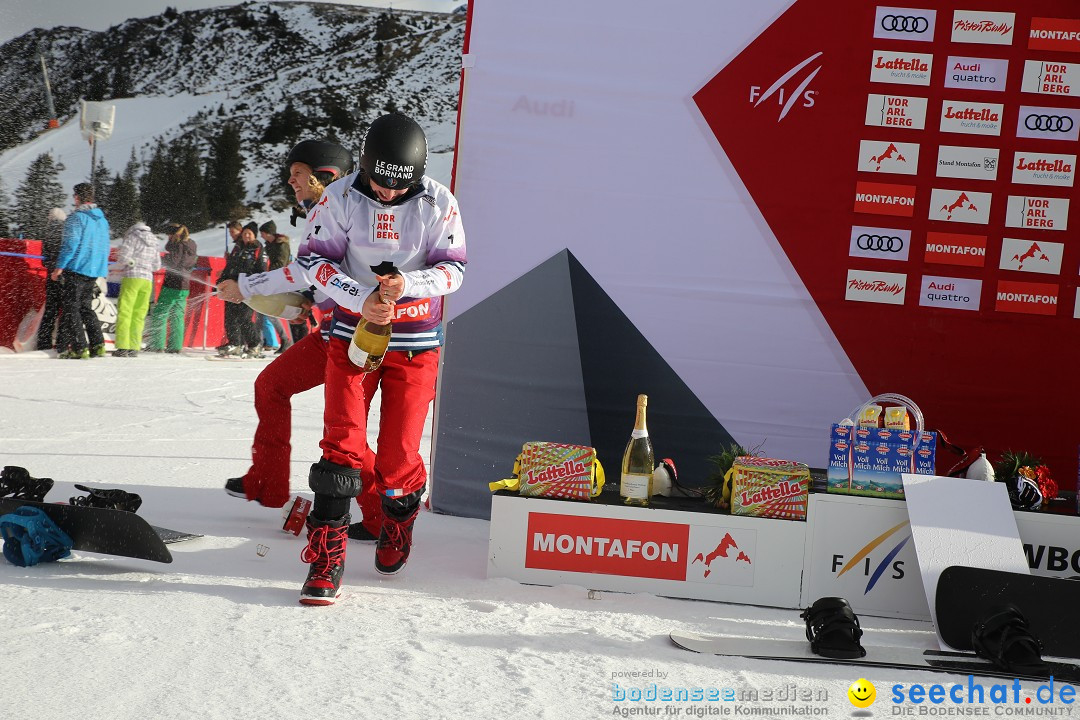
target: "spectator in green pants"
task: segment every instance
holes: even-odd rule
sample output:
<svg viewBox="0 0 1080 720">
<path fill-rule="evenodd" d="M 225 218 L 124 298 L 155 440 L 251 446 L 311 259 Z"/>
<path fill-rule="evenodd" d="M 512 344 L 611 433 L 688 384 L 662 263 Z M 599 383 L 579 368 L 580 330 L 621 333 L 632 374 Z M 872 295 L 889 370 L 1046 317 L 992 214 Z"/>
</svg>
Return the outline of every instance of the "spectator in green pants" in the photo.
<svg viewBox="0 0 1080 720">
<path fill-rule="evenodd" d="M 118 269 L 122 276 L 117 312 L 114 357 L 136 357 L 142 345 L 143 328 L 153 291 L 153 275 L 161 266 L 158 241 L 146 223 L 136 222 L 124 235 L 118 248 L 114 268 Z"/>
<path fill-rule="evenodd" d="M 183 346 L 187 298 L 189 293 L 191 272 L 195 265 L 198 257 L 196 242 L 192 239 L 186 226 L 173 223 L 166 229 L 169 234 L 163 263 L 167 271 L 152 316 L 152 336 L 148 342 L 147 351 L 179 353 Z"/>
</svg>

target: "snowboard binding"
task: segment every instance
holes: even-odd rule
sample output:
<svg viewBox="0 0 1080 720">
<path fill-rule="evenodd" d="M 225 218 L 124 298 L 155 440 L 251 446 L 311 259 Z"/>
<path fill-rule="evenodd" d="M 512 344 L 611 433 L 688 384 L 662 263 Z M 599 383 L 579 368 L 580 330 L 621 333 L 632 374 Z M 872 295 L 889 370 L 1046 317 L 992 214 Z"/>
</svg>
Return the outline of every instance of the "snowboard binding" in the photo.
<svg viewBox="0 0 1080 720">
<path fill-rule="evenodd" d="M 132 512 L 136 512 L 140 506 L 142 501 L 140 495 L 117 489 L 98 489 L 76 484 L 75 488 L 90 494 L 83 496 L 70 498 L 70 504 L 77 506 L 113 509 Z"/>
<path fill-rule="evenodd" d="M 806 621 L 806 637 L 810 641 L 812 652 L 823 657 L 838 659 L 853 659 L 865 657 L 866 653 L 860 642 L 862 631 L 857 617 L 846 599 L 837 597 L 823 597 L 814 602 L 812 606 L 803 611 L 799 616 Z"/>
<path fill-rule="evenodd" d="M 54 485 L 54 481 L 50 478 L 32 478 L 26 469 L 18 466 L 4 466 L 0 474 L 0 497 L 11 497 L 15 499 L 42 502 L 45 496 Z"/>
<path fill-rule="evenodd" d="M 996 608 L 973 625 L 971 637 L 972 645 L 977 655 L 992 662 L 995 666 L 1003 670 L 1020 674 L 1048 676 L 1051 668 L 1041 659 L 1042 646 L 1038 638 L 1033 635 L 1026 619 L 1015 605 L 1008 604 Z"/>
</svg>

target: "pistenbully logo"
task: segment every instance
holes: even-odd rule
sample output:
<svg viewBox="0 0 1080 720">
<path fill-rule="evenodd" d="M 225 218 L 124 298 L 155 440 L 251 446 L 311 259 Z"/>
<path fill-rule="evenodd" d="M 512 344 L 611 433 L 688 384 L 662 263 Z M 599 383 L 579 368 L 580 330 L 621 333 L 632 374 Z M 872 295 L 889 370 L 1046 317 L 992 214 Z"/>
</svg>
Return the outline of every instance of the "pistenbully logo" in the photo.
<svg viewBox="0 0 1080 720">
<path fill-rule="evenodd" d="M 785 84 L 813 62 L 824 54 L 820 50 L 794 66 L 784 73 L 762 93 L 761 86 L 751 86 L 749 100 L 756 108 L 775 95 L 777 103 L 781 105 L 781 111 L 777 123 L 785 118 L 798 101 L 802 100 L 802 107 L 814 107 L 817 92 L 807 88 L 821 69 L 820 64 L 813 68 L 789 94 L 786 90 Z"/>
</svg>

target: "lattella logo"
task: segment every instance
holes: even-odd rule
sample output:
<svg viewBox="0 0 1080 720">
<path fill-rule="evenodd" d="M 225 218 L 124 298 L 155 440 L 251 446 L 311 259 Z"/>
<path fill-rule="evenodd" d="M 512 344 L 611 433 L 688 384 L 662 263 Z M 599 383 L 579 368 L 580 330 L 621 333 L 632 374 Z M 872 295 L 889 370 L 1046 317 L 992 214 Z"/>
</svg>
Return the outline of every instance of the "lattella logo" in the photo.
<svg viewBox="0 0 1080 720">
<path fill-rule="evenodd" d="M 881 56 L 877 56 L 874 67 L 879 69 L 902 70 L 920 72 L 927 72 L 930 66 L 916 57 L 909 59 L 891 59 L 887 60 Z"/>
<path fill-rule="evenodd" d="M 1044 159 L 1040 158 L 1033 160 L 1028 159 L 1022 156 L 1018 156 L 1017 170 L 1025 170 L 1047 172 L 1072 173 L 1072 165 L 1060 159 L 1050 162 Z"/>
<path fill-rule="evenodd" d="M 979 120 L 992 122 L 996 122 L 1000 120 L 1000 115 L 989 108 L 976 109 L 970 108 L 955 108 L 952 106 L 948 106 L 944 114 L 944 118 L 963 120 Z"/>
<path fill-rule="evenodd" d="M 581 476 L 585 474 L 586 469 L 584 464 L 578 461 L 568 460 L 559 465 L 550 465 L 536 472 L 532 470 L 528 470 L 526 480 L 527 484 L 535 484 L 563 478 Z"/>
</svg>

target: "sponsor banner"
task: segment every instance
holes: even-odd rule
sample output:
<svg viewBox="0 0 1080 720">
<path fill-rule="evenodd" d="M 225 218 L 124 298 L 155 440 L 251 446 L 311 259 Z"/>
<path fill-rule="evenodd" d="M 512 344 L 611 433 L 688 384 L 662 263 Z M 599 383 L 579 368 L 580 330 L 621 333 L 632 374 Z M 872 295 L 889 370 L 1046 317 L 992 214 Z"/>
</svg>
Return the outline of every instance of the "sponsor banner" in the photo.
<svg viewBox="0 0 1080 720">
<path fill-rule="evenodd" d="M 1028 49 L 1071 52 L 1080 52 L 1080 19 L 1048 18 L 1032 17 L 1028 43 Z"/>
<path fill-rule="evenodd" d="M 530 512 L 528 518 L 525 567 L 530 568 L 685 581 L 687 574 L 687 554 L 690 527 L 686 524 L 654 522 Z"/>
<path fill-rule="evenodd" d="M 871 140 L 861 140 L 860 147 L 858 170 L 866 172 L 880 172 L 909 175 L 917 174 L 920 147 L 918 143 L 908 143 L 891 141 Z"/>
<path fill-rule="evenodd" d="M 1018 151 L 1015 155 L 1015 160 L 1013 164 L 1012 182 L 1019 184 L 1033 184 L 1072 187 L 1074 180 L 1076 161 L 1076 155 L 1037 153 L 1026 151 Z"/>
<path fill-rule="evenodd" d="M 966 190 L 960 190 L 932 188 L 928 218 L 934 220 L 980 224 L 988 224 L 992 195 L 988 193 Z"/>
<path fill-rule="evenodd" d="M 982 281 L 973 279 L 932 276 L 923 276 L 920 294 L 920 306 L 977 311 L 979 309 Z"/>
<path fill-rule="evenodd" d="M 857 182 L 854 207 L 854 212 L 905 217 L 912 217 L 914 212 L 915 194 L 915 186 L 866 182 Z"/>
<path fill-rule="evenodd" d="M 847 279 L 845 299 L 851 301 L 867 302 L 900 305 L 904 303 L 907 276 L 904 274 L 877 272 L 849 269 Z"/>
<path fill-rule="evenodd" d="M 999 280 L 997 285 L 995 307 L 997 311 L 1051 316 L 1056 314 L 1060 289 L 1057 284 L 1037 283 L 1003 280 Z"/>
<path fill-rule="evenodd" d="M 944 100 L 942 106 L 940 128 L 941 132 L 947 132 L 986 135 L 1000 135 L 1003 113 L 1003 104 Z"/>
<path fill-rule="evenodd" d="M 1056 242 L 1003 238 L 999 269 L 1045 274 L 1060 274 L 1064 245 Z"/>
<path fill-rule="evenodd" d="M 1000 59 L 954 56 L 949 56 L 947 61 L 944 87 L 951 88 L 993 91 L 1005 91 L 1008 66 L 1008 60 Z"/>
<path fill-rule="evenodd" d="M 956 43 L 975 43 L 999 45 L 1012 45 L 1015 26 L 1015 13 L 965 10 L 955 10 L 953 17 L 951 40 Z"/>
<path fill-rule="evenodd" d="M 995 148 L 987 148 L 960 146 L 941 145 L 939 149 L 937 164 L 937 176 L 958 178 L 988 180 L 995 180 L 997 176 L 999 150 Z"/>
<path fill-rule="evenodd" d="M 1021 106 L 1018 119 L 1017 137 L 1055 140 L 1076 141 L 1080 138 L 1080 109 Z"/>
<path fill-rule="evenodd" d="M 902 8 L 879 6 L 876 8 L 874 38 L 931 42 L 934 38 L 936 19 L 936 11 L 928 9 Z"/>
<path fill-rule="evenodd" d="M 1005 223 L 1006 227 L 1065 231 L 1067 227 L 1069 207 L 1069 198 L 1059 198 L 1024 196 L 1008 196 Z"/>
<path fill-rule="evenodd" d="M 1031 60 L 1026 60 L 1022 79 L 1021 90 L 1025 92 L 1070 97 L 1080 95 L 1080 64 Z"/>
<path fill-rule="evenodd" d="M 891 127 L 924 130 L 927 105 L 927 98 L 871 94 L 868 97 L 865 124 L 869 126 Z"/>
<path fill-rule="evenodd" d="M 987 248 L 987 237 L 983 235 L 974 235 L 934 232 L 927 232 L 925 247 L 924 261 L 930 263 L 977 267 L 984 267 Z"/>
<path fill-rule="evenodd" d="M 870 76 L 871 82 L 877 82 L 929 86 L 933 59 L 933 55 L 898 51 L 874 50 Z"/>
<path fill-rule="evenodd" d="M 852 226 L 849 247 L 849 256 L 904 261 L 908 260 L 911 240 L 911 230 L 860 226 Z"/>
</svg>

